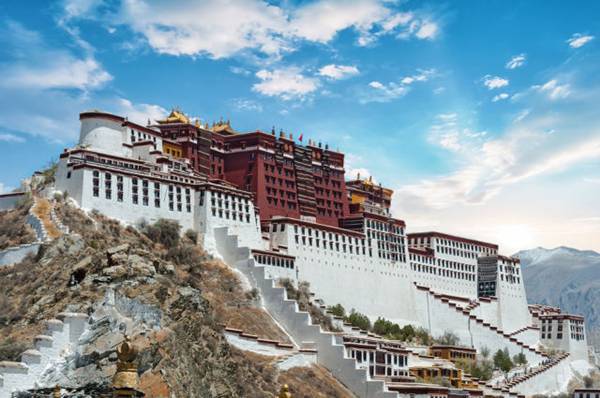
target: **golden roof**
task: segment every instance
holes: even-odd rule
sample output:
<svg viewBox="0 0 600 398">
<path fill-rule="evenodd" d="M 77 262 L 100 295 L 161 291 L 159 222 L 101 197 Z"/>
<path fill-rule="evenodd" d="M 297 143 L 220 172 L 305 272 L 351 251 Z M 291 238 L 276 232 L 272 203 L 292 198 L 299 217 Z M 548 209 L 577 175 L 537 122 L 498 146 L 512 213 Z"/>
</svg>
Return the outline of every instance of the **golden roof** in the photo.
<svg viewBox="0 0 600 398">
<path fill-rule="evenodd" d="M 222 119 L 218 122 L 213 124 L 210 128 L 209 130 L 216 133 L 219 133 L 227 135 L 237 134 L 237 133 L 231 126 L 230 120 L 224 121 Z"/>
<path fill-rule="evenodd" d="M 190 120 L 184 113 L 177 109 L 173 109 L 167 118 L 163 120 L 158 120 L 157 122 L 161 124 L 180 123 L 190 124 Z"/>
</svg>

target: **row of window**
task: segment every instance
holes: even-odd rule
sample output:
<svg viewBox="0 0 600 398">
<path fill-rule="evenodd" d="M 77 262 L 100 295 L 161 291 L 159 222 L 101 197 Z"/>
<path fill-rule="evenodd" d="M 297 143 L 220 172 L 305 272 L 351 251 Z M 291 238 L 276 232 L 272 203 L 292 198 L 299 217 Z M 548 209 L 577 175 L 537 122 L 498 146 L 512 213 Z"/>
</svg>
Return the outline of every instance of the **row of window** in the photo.
<svg viewBox="0 0 600 398">
<path fill-rule="evenodd" d="M 428 265 L 411 262 L 411 269 L 414 271 L 422 272 L 440 276 L 469 281 L 476 281 L 476 275 L 468 273 L 449 270 L 445 269 L 441 269 Z"/>
<path fill-rule="evenodd" d="M 131 200 L 134 205 L 140 204 L 140 196 L 142 206 L 149 206 L 151 197 L 154 208 L 160 208 L 162 203 L 160 191 L 161 185 L 158 181 L 151 184 L 147 179 L 139 179 L 135 177 L 131 179 Z M 170 211 L 185 211 L 190 213 L 192 209 L 191 189 L 187 188 L 183 189 L 179 186 L 168 185 L 168 206 Z M 114 179 L 112 173 L 104 173 L 104 198 L 108 200 L 113 200 L 113 185 L 116 190 L 116 198 L 117 202 L 124 202 L 124 187 L 123 183 L 124 179 L 122 175 L 116 175 Z M 94 197 L 100 197 L 100 172 L 94 169 L 92 181 L 92 193 Z"/>
<path fill-rule="evenodd" d="M 294 259 L 283 258 L 276 256 L 260 254 L 254 254 L 254 258 L 257 263 L 264 265 L 276 266 L 289 269 L 294 269 Z"/>
</svg>

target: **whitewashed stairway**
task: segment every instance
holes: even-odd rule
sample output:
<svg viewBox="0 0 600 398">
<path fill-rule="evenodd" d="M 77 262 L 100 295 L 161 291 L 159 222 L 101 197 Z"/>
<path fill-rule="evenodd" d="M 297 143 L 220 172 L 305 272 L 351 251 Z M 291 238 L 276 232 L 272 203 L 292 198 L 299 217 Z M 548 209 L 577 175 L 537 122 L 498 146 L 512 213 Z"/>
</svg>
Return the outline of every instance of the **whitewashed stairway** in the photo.
<svg viewBox="0 0 600 398">
<path fill-rule="evenodd" d="M 40 379 L 44 372 L 53 368 L 63 358 L 76 350 L 79 339 L 86 329 L 88 318 L 86 314 L 64 312 L 57 315 L 57 319 L 47 320 L 44 333 L 34 338 L 35 347 L 22 353 L 20 362 L 0 361 L 0 398 L 9 398 L 14 391 L 23 391 L 40 386 Z"/>
<path fill-rule="evenodd" d="M 358 368 L 354 359 L 346 357 L 339 333 L 323 331 L 319 325 L 312 324 L 309 313 L 300 310 L 296 301 L 287 298 L 286 289 L 275 286 L 275 280 L 268 278 L 265 274 L 264 266 L 255 263 L 250 254 L 250 249 L 246 247 L 239 247 L 237 236 L 228 234 L 228 228 L 215 228 L 215 235 L 218 252 L 226 263 L 242 272 L 253 286 L 260 290 L 262 300 L 266 310 L 276 319 L 298 346 L 309 344 L 313 345 L 317 350 L 317 362 L 326 368 L 339 380 L 357 396 L 363 398 L 399 398 L 398 393 L 387 391 L 383 381 L 371 379 L 366 370 Z"/>
</svg>

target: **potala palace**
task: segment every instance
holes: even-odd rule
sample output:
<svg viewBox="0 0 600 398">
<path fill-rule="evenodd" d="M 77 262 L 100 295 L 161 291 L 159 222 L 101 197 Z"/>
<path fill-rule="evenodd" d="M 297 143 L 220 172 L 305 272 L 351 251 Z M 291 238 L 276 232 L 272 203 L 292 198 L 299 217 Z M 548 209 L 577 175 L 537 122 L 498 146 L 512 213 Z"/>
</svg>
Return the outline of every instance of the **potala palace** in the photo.
<svg viewBox="0 0 600 398">
<path fill-rule="evenodd" d="M 131 225 L 165 218 L 178 221 L 182 228 L 197 230 L 205 249 L 239 271 L 249 286 L 259 288 L 265 308 L 297 343 L 312 341 L 317 360 L 359 397 L 447 397 L 449 388 L 409 380 L 415 369 L 435 368 L 457 373 L 440 355 L 408 349 L 401 344 L 346 328 L 344 334 L 326 334 L 299 313 L 294 303 L 286 299 L 276 281 L 284 277 L 296 283 L 309 281 L 311 291 L 323 306 L 339 304 L 367 315 L 372 321 L 380 316 L 400 325 L 421 326 L 435 337 L 450 331 L 459 337 L 462 350 L 445 347 L 455 355 L 478 355 L 484 347 L 492 352 L 507 348 L 511 356 L 524 353 L 530 370 L 505 381 L 485 384 L 456 373 L 454 386 L 473 396 L 514 396 L 563 391 L 573 375 L 590 367 L 583 317 L 541 305 L 528 305 L 519 260 L 500 254 L 498 245 L 436 231 L 411 233 L 409 225 L 389 213 L 393 191 L 367 178 L 345 175 L 344 154 L 312 141 L 302 144 L 302 139 L 280 131 L 239 133 L 226 120 L 210 125 L 191 120 L 176 109 L 163 120 L 143 126 L 116 115 L 95 111 L 80 113 L 81 127 L 79 143 L 60 154 L 55 190 L 66 193 L 84 210 L 94 210 Z M 550 357 L 550 350 L 561 353 Z"/>
</svg>

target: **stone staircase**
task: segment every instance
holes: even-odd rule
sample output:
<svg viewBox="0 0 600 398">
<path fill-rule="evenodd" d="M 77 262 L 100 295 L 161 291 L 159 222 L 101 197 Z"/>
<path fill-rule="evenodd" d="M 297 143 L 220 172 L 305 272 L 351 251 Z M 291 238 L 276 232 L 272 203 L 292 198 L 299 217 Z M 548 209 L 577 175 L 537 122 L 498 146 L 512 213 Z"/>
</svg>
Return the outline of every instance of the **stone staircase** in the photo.
<svg viewBox="0 0 600 398">
<path fill-rule="evenodd" d="M 428 287 L 415 283 L 416 288 L 420 291 L 424 292 L 436 301 L 446 306 L 460 316 L 467 318 L 470 332 L 475 328 L 488 335 L 500 337 L 503 341 L 503 343 L 509 350 L 512 356 L 523 351 L 528 357 L 528 361 L 534 364 L 540 363 L 547 359 L 547 355 L 533 347 L 524 343 L 515 337 L 510 335 L 499 328 L 474 315 L 468 310 L 445 297 L 443 294 L 438 294 Z"/>
<path fill-rule="evenodd" d="M 251 256 L 250 249 L 246 247 L 239 247 L 237 235 L 228 235 L 228 228 L 215 228 L 215 238 L 217 245 L 217 250 L 227 264 L 239 270 L 249 281 L 251 285 L 259 289 L 264 307 L 279 323 L 298 347 L 313 345 L 317 352 L 317 362 L 326 368 L 349 389 L 360 398 L 399 398 L 398 393 L 387 391 L 384 381 L 371 379 L 366 369 L 360 369 L 354 359 L 346 357 L 344 348 L 340 333 L 323 331 L 320 326 L 312 323 L 309 313 L 300 310 L 296 301 L 287 298 L 287 294 L 284 288 L 276 286 L 275 281 L 266 276 L 264 266 L 255 263 Z"/>
<path fill-rule="evenodd" d="M 44 333 L 34 338 L 34 348 L 29 349 L 22 353 L 20 362 L 0 361 L 0 398 L 9 398 L 14 391 L 22 391 L 40 386 L 41 379 L 45 372 L 52 369 L 58 361 L 76 350 L 80 336 L 85 332 L 88 318 L 86 314 L 74 313 L 59 313 L 56 319 L 47 320 Z"/>
<path fill-rule="evenodd" d="M 507 388 L 512 391 L 516 389 L 521 385 L 525 383 L 536 384 L 536 378 L 540 378 L 546 376 L 547 373 L 553 370 L 569 357 L 569 353 L 563 353 L 558 356 L 545 361 L 538 366 L 531 369 L 525 374 L 520 375 L 512 378 L 504 383 L 501 387 L 505 389 Z"/>
</svg>

